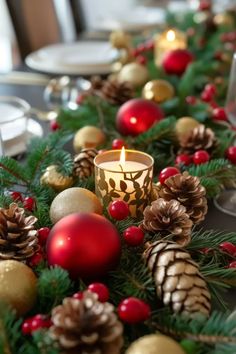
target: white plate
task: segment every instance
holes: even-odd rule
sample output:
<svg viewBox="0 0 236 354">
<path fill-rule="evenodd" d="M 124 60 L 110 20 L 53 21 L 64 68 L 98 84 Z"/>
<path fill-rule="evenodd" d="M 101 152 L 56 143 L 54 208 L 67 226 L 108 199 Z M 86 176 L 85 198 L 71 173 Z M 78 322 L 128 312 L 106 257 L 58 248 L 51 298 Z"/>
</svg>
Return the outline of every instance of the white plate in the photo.
<svg viewBox="0 0 236 354">
<path fill-rule="evenodd" d="M 57 74 L 103 74 L 111 72 L 112 68 L 112 62 L 117 58 L 118 52 L 110 46 L 109 42 L 93 41 L 79 41 L 81 42 L 57 44 L 50 45 L 28 55 L 25 60 L 27 65 L 31 68 L 39 71 Z"/>
<path fill-rule="evenodd" d="M 29 118 L 27 126 L 27 132 L 22 135 L 13 139 L 4 142 L 4 151 L 6 156 L 15 156 L 22 153 L 26 151 L 27 147 L 27 144 L 32 137 L 42 137 L 43 135 L 43 130 L 40 124 L 34 120 L 30 118 Z"/>
</svg>

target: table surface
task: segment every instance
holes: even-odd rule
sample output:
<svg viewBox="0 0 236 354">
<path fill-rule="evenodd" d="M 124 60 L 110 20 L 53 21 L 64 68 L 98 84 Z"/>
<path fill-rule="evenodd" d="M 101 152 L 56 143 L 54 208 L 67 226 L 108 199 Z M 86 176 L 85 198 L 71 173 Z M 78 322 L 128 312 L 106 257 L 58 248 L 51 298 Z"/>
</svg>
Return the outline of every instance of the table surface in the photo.
<svg viewBox="0 0 236 354">
<path fill-rule="evenodd" d="M 44 87 L 42 86 L 13 85 L 10 84 L 0 84 L 0 96 L 17 96 L 28 101 L 31 106 L 39 109 L 46 110 L 47 108 L 45 103 L 43 99 L 43 95 Z M 209 210 L 206 218 L 202 226 L 205 229 L 214 229 L 232 231 L 236 231 L 236 217 L 230 216 L 223 213 L 216 209 L 211 201 L 209 204 Z M 226 295 L 227 300 L 228 300 L 233 308 L 236 304 L 236 299 L 235 301 L 236 294 L 236 290 L 230 290 Z M 49 129 L 47 122 L 42 124 L 45 132 Z"/>
</svg>

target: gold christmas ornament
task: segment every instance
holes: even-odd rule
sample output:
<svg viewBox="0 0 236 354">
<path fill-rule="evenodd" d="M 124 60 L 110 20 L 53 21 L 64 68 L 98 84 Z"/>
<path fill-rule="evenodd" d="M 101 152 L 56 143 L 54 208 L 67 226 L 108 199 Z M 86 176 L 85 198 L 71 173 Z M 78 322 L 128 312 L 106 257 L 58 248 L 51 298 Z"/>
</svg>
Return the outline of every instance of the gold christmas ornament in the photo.
<svg viewBox="0 0 236 354">
<path fill-rule="evenodd" d="M 75 152 L 79 152 L 82 148 L 95 148 L 104 143 L 106 139 L 104 132 L 101 129 L 94 126 L 84 126 L 84 127 L 77 131 L 77 132 L 74 137 L 73 144 Z"/>
<path fill-rule="evenodd" d="M 174 88 L 168 81 L 164 80 L 153 80 L 148 82 L 147 82 L 144 87 L 142 93 L 143 98 L 148 99 L 146 100 L 151 100 L 157 103 L 161 103 L 172 98 L 174 95 Z"/>
<path fill-rule="evenodd" d="M 56 165 L 51 165 L 49 166 L 48 166 L 43 174 L 40 179 L 40 183 L 43 185 L 45 185 L 49 186 L 55 190 L 56 191 L 61 191 L 65 189 L 70 187 L 73 183 L 73 178 L 68 176 L 64 176 L 60 173 L 58 171 L 58 166 Z"/>
<path fill-rule="evenodd" d="M 232 15 L 232 14 L 225 12 L 223 13 L 219 13 L 214 16 L 213 21 L 215 25 L 220 26 L 234 26 L 234 19 Z"/>
<path fill-rule="evenodd" d="M 178 139 L 180 139 L 191 131 L 196 127 L 200 125 L 200 124 L 198 121 L 191 117 L 183 117 L 179 119 L 178 119 L 176 123 L 176 127 L 175 128 Z"/>
<path fill-rule="evenodd" d="M 21 316 L 27 313 L 33 306 L 36 300 L 37 290 L 36 286 L 37 284 L 37 279 L 33 271 L 29 267 L 22 263 L 14 260 L 6 260 L 0 262 L 0 300 L 10 305 L 14 309 L 16 310 L 18 316 Z"/>
<path fill-rule="evenodd" d="M 159 334 L 151 334 L 142 337 L 133 342 L 126 352 L 126 354 L 185 354 L 184 350 L 181 347 L 174 339 L 165 335 Z"/>
<path fill-rule="evenodd" d="M 123 31 L 121 30 L 115 30 L 117 31 L 113 31 L 110 35 L 110 37 L 109 39 L 112 46 L 113 47 L 118 49 L 129 48 L 130 48 L 132 43 L 131 36 Z"/>
<path fill-rule="evenodd" d="M 169 241 L 157 241 L 147 246 L 149 247 L 147 249 L 144 253 L 144 258 L 155 282 L 157 295 L 163 302 L 165 306 L 170 306 L 174 313 L 180 313 L 193 318 L 197 315 L 201 314 L 208 316 L 211 309 L 210 298 L 211 300 L 210 294 L 205 281 L 199 270 L 199 265 L 193 261 L 190 254 L 177 243 Z"/>
<path fill-rule="evenodd" d="M 51 220 L 54 224 L 59 221 L 63 217 L 73 213 L 91 213 L 102 214 L 102 206 L 99 200 L 95 194 L 85 188 L 73 187 L 74 188 L 69 188 L 58 194 L 54 199 L 51 205 L 50 210 L 50 216 Z"/>
<path fill-rule="evenodd" d="M 131 63 L 129 63 L 123 66 L 121 70 L 118 75 L 118 81 L 121 82 L 127 82 L 134 86 L 135 87 L 140 87 L 144 85 L 148 80 L 149 74 L 147 69 L 146 66 L 140 64 L 135 62 Z"/>
</svg>

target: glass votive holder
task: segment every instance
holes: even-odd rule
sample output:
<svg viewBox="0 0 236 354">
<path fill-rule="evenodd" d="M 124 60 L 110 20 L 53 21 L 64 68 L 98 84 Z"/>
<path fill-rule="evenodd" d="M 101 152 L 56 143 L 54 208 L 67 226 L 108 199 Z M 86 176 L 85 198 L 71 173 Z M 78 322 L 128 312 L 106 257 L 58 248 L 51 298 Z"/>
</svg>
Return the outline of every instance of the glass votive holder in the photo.
<svg viewBox="0 0 236 354">
<path fill-rule="evenodd" d="M 123 200 L 129 205 L 130 214 L 132 217 L 141 218 L 143 214 L 144 209 L 150 201 L 152 188 L 153 168 L 154 161 L 152 157 L 144 152 L 133 150 L 125 150 L 126 158 L 123 164 L 120 160 L 121 150 L 109 150 L 97 155 L 94 160 L 95 166 L 95 182 L 96 194 L 100 200 L 104 207 L 108 207 L 111 201 L 116 200 Z"/>
</svg>

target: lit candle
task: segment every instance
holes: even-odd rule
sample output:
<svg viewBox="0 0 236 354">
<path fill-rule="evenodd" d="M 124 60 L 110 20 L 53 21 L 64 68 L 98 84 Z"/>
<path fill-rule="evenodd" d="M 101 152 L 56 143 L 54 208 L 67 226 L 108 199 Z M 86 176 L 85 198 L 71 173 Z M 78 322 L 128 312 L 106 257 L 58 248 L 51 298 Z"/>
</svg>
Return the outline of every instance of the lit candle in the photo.
<svg viewBox="0 0 236 354">
<path fill-rule="evenodd" d="M 186 35 L 182 32 L 178 30 L 174 29 L 171 29 L 166 31 L 161 34 L 157 34 L 155 38 L 155 65 L 160 66 L 162 62 L 163 58 L 167 52 L 178 49 L 185 49 L 187 46 L 187 40 Z"/>
<path fill-rule="evenodd" d="M 140 217 L 150 198 L 152 185 L 153 165 L 153 158 L 147 154 L 139 151 L 131 150 L 113 150 L 104 152 L 101 154 L 97 155 L 94 161 L 95 165 L 95 176 L 96 194 L 106 208 L 112 200 L 121 199 L 127 202 L 130 210 L 131 216 Z"/>
</svg>

